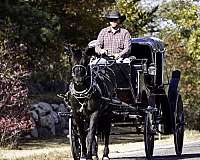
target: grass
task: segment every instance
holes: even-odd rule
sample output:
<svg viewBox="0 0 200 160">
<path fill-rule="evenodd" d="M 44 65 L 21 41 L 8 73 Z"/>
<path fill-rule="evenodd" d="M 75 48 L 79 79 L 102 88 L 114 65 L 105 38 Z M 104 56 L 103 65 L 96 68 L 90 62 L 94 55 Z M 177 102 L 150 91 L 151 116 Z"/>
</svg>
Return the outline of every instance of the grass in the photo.
<svg viewBox="0 0 200 160">
<path fill-rule="evenodd" d="M 22 142 L 18 150 L 14 150 L 0 149 L 0 160 L 69 160 L 73 158 L 71 158 L 69 142 L 67 138 L 59 137 L 55 138 L 46 140 L 30 140 Z M 123 135 L 111 136 L 111 140 L 110 151 L 113 153 L 123 151 L 126 147 L 126 150 L 132 150 L 140 148 L 144 148 L 143 135 L 137 135 L 134 134 L 130 135 Z M 185 134 L 184 142 L 187 142 L 195 140 L 200 139 L 200 132 L 196 131 L 191 131 L 187 130 L 186 129 Z M 162 136 L 162 140 L 158 140 L 157 139 L 156 144 L 160 144 L 167 143 L 173 144 L 173 135 L 169 135 L 171 136 Z M 100 144 L 99 151 L 101 157 L 101 155 L 103 150 L 103 146 L 101 145 Z M 134 143 L 137 142 L 137 145 Z"/>
<path fill-rule="evenodd" d="M 51 160 L 61 160 L 70 159 L 71 153 L 70 155 L 70 150 L 69 143 L 67 138 L 59 137 L 55 138 L 42 140 L 32 140 L 22 141 L 20 146 L 18 150 L 13 150 L 1 149 L 0 152 L 0 160 Z"/>
</svg>

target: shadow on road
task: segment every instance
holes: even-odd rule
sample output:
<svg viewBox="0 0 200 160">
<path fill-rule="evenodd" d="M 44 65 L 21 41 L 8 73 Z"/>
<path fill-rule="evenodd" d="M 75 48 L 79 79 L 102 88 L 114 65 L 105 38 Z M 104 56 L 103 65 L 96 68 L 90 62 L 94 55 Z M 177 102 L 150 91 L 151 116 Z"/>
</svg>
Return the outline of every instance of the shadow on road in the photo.
<svg viewBox="0 0 200 160">
<path fill-rule="evenodd" d="M 175 155 L 158 156 L 155 156 L 151 159 L 154 160 L 174 160 L 189 159 L 187 160 L 194 158 L 199 158 L 200 160 L 200 153 L 197 153 L 193 154 L 183 154 L 182 156 L 178 157 Z M 143 156 L 139 157 L 125 157 L 115 158 L 111 158 L 111 160 L 145 160 L 147 159 Z"/>
<path fill-rule="evenodd" d="M 179 157 L 175 155 L 160 156 L 155 156 L 154 155 L 153 160 L 175 160 L 188 159 L 188 160 L 194 158 L 200 158 L 200 153 L 196 153 L 192 154 L 184 154 Z"/>
</svg>

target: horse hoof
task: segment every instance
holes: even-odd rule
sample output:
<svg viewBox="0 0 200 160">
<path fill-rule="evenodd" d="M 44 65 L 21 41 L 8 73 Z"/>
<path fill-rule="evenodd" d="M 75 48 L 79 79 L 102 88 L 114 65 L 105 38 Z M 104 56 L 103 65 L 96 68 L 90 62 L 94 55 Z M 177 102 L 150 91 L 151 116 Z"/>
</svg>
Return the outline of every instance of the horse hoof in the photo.
<svg viewBox="0 0 200 160">
<path fill-rule="evenodd" d="M 89 160 L 85 157 L 81 157 L 80 160 Z"/>
<path fill-rule="evenodd" d="M 110 160 L 110 158 L 108 157 L 103 157 L 102 160 Z"/>
<path fill-rule="evenodd" d="M 98 156 L 92 156 L 92 160 L 99 160 Z"/>
</svg>

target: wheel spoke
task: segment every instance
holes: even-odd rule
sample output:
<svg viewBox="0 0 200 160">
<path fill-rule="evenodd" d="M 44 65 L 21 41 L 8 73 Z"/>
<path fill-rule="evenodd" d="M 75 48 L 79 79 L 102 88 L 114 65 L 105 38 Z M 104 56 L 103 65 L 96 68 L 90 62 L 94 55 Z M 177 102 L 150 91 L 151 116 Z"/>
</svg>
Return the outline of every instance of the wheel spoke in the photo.
<svg viewBox="0 0 200 160">
<path fill-rule="evenodd" d="M 177 97 L 175 109 L 174 118 L 175 118 L 174 123 L 175 121 L 174 137 L 175 148 L 176 154 L 180 156 L 182 153 L 183 144 L 184 134 L 184 120 L 183 105 L 182 100 L 180 95 L 177 96 Z"/>
<path fill-rule="evenodd" d="M 146 113 L 145 118 L 144 134 L 145 150 L 147 159 L 151 159 L 152 155 L 153 155 L 154 143 L 154 137 L 155 133 L 153 127 L 153 114 L 151 113 Z"/>
</svg>

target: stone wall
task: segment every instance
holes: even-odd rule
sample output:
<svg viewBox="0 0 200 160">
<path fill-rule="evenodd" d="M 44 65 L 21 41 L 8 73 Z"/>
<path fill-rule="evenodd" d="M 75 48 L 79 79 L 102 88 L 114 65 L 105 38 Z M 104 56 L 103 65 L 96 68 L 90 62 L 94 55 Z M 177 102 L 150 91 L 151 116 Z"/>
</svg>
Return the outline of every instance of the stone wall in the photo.
<svg viewBox="0 0 200 160">
<path fill-rule="evenodd" d="M 68 116 L 62 116 L 58 113 L 64 113 L 69 112 L 69 111 L 66 105 L 61 103 L 62 104 L 51 104 L 44 102 L 40 102 L 36 104 L 32 104 L 30 110 L 31 118 L 34 125 L 35 126 L 31 132 L 28 136 L 34 138 L 46 138 L 54 136 L 68 135 Z"/>
</svg>

